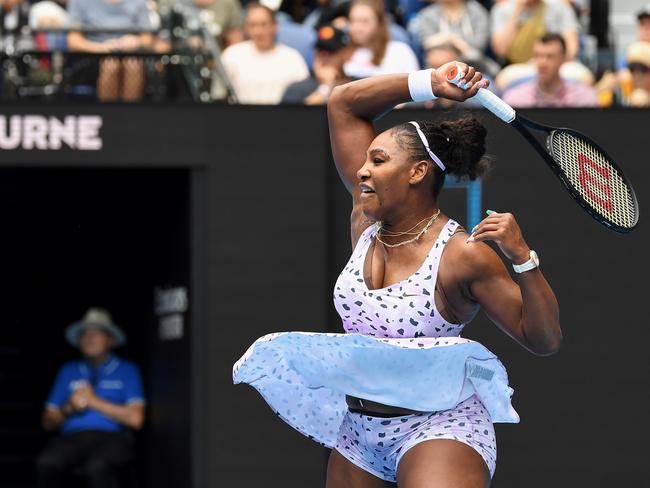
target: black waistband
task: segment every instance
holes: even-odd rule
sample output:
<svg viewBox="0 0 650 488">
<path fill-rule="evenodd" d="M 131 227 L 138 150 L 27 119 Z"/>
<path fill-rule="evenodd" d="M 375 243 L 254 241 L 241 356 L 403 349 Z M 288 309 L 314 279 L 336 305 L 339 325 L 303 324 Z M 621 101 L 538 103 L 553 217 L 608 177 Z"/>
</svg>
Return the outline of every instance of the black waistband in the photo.
<svg viewBox="0 0 650 488">
<path fill-rule="evenodd" d="M 398 417 L 423 413 L 417 411 L 386 405 L 358 398 L 350 395 L 346 395 L 346 402 L 348 406 L 348 410 L 352 412 L 375 417 L 387 418 Z"/>
<path fill-rule="evenodd" d="M 348 410 L 351 412 L 364 415 L 367 416 L 383 418 L 392 418 L 404 416 L 406 414 L 395 414 L 383 413 L 373 412 L 365 410 L 361 410 L 354 408 L 348 407 Z"/>
</svg>

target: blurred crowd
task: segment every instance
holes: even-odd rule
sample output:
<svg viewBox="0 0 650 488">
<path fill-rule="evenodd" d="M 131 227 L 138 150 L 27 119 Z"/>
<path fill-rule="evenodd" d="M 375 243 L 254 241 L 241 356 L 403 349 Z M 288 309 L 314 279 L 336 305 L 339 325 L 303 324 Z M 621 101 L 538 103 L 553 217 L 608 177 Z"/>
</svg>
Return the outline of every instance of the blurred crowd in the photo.
<svg viewBox="0 0 650 488">
<path fill-rule="evenodd" d="M 93 95 L 100 100 L 135 101 L 147 96 L 147 88 L 164 67 L 159 61 L 145 65 L 147 55 L 168 60 L 184 48 L 209 53 L 203 57 L 177 58 L 200 64 L 187 84 L 195 88 L 201 101 L 222 100 L 247 104 L 324 104 L 335 85 L 367 76 L 435 68 L 455 58 L 475 65 L 493 82 L 490 88 L 516 107 L 569 107 L 650 106 L 650 4 L 629 13 L 636 18 L 637 38 L 616 57 L 598 55 L 604 49 L 614 53 L 601 17 L 592 10 L 599 2 L 583 0 L 316 0 L 192 0 L 0 0 L 0 28 L 2 32 L 3 72 L 10 73 L 2 80 L 4 92 L 25 70 L 25 53 L 29 53 L 29 71 L 33 76 L 34 66 L 47 72 L 55 64 L 54 51 L 76 54 L 74 67 L 84 66 L 82 53 L 92 55 Z M 438 100 L 425 105 L 449 107 L 452 103 Z M 36 53 L 50 53 L 50 58 L 42 59 Z M 69 70 L 71 61 L 66 59 L 63 66 Z"/>
</svg>

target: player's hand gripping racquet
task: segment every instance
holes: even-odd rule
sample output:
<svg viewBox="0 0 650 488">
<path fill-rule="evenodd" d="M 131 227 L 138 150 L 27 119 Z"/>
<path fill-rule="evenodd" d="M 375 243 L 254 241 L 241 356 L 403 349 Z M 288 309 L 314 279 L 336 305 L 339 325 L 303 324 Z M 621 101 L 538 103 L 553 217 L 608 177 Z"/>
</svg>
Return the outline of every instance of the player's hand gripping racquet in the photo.
<svg viewBox="0 0 650 488">
<path fill-rule="evenodd" d="M 574 199 L 597 221 L 612 230 L 621 233 L 628 233 L 637 226 L 639 215 L 637 199 L 632 185 L 612 158 L 593 141 L 584 135 L 572 129 L 550 127 L 535 122 L 518 115 L 514 109 L 493 93 L 481 87 L 475 96 L 483 106 L 503 121 L 517 129 L 542 157 L 562 182 Z M 458 85 L 464 74 L 454 67 L 447 72 L 448 81 Z M 547 133 L 545 148 L 528 128 Z"/>
</svg>

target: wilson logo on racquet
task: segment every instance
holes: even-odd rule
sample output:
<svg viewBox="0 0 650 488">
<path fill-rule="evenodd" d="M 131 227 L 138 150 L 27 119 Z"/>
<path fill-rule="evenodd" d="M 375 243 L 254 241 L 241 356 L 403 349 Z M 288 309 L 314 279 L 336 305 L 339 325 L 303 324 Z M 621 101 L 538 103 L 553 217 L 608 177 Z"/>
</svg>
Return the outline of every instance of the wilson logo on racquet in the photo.
<svg viewBox="0 0 650 488">
<path fill-rule="evenodd" d="M 609 168 L 602 166 L 595 162 L 583 153 L 578 153 L 579 177 L 581 188 L 589 197 L 604 208 L 609 212 L 613 212 L 613 200 L 612 177 Z"/>
<path fill-rule="evenodd" d="M 635 229 L 638 223 L 639 215 L 638 203 L 634 189 L 614 160 L 592 140 L 574 129 L 548 126 L 523 117 L 495 94 L 484 88 L 480 88 L 474 96 L 484 107 L 520 133 L 562 182 L 576 202 L 593 218 L 608 229 L 620 233 L 628 233 Z M 446 72 L 448 81 L 461 87 L 462 73 L 458 65 Z M 546 134 L 545 147 L 539 133 Z"/>
</svg>

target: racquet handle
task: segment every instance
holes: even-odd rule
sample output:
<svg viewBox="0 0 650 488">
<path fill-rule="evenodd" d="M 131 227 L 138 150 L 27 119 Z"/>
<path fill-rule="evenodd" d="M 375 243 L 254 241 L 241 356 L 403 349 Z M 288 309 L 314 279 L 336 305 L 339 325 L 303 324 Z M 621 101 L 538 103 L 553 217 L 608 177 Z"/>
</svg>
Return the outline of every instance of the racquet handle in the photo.
<svg viewBox="0 0 650 488">
<path fill-rule="evenodd" d="M 500 98 L 489 90 L 480 87 L 475 97 L 481 104 L 484 107 L 506 123 L 510 124 L 516 118 L 516 113 L 514 109 Z M 455 66 L 447 73 L 447 78 L 449 82 L 463 88 L 460 84 L 460 80 L 465 74 L 459 70 L 457 66 Z"/>
</svg>

